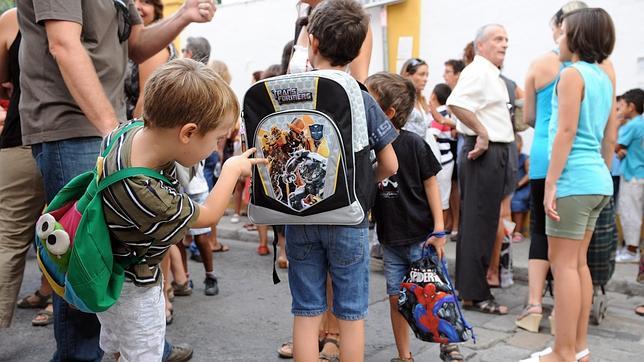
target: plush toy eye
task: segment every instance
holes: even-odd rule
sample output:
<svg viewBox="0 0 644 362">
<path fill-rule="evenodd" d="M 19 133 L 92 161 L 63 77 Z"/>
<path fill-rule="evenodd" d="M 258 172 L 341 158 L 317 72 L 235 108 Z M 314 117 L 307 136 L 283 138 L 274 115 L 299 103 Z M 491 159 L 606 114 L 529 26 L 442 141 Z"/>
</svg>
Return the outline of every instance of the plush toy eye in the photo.
<svg viewBox="0 0 644 362">
<path fill-rule="evenodd" d="M 59 256 L 63 255 L 69 250 L 70 246 L 70 242 L 69 235 L 63 230 L 58 229 L 52 232 L 47 236 L 45 241 L 46 247 L 51 254 Z"/>
<path fill-rule="evenodd" d="M 47 238 L 55 229 L 56 221 L 52 215 L 48 214 L 43 214 L 38 220 L 36 226 L 36 234 L 39 239 L 43 240 Z"/>
</svg>

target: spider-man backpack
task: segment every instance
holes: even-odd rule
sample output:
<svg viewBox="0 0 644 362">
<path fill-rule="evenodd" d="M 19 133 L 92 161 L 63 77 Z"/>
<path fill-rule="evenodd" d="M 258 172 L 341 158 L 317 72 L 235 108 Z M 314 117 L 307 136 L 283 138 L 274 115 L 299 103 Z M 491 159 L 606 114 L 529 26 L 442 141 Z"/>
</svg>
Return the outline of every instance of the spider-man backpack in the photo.
<svg viewBox="0 0 644 362">
<path fill-rule="evenodd" d="M 465 320 L 462 314 L 458 300 L 454 292 L 444 261 L 439 261 L 432 246 L 423 249 L 423 257 L 412 264 L 407 275 L 401 284 L 401 288 L 399 294 L 398 309 L 408 322 L 416 337 L 427 342 L 444 343 L 454 343 L 463 342 L 469 339 L 471 335 L 475 339 L 472 328 Z"/>
</svg>

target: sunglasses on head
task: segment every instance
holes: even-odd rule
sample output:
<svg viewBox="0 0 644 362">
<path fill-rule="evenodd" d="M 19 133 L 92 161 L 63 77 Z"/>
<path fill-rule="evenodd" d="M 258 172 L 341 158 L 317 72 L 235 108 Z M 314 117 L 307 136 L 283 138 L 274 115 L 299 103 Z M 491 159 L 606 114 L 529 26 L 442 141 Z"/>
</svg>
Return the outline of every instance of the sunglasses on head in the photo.
<svg viewBox="0 0 644 362">
<path fill-rule="evenodd" d="M 408 73 L 411 73 L 415 71 L 417 67 L 422 66 L 420 65 L 424 65 L 427 63 L 423 60 L 418 58 L 414 58 L 407 64 L 406 68 L 406 72 Z"/>
<path fill-rule="evenodd" d="M 131 25 L 129 10 L 127 5 L 124 0 L 112 0 L 115 6 L 117 11 L 118 23 L 118 38 L 121 43 L 128 40 L 129 36 L 130 36 L 132 24 Z"/>
</svg>

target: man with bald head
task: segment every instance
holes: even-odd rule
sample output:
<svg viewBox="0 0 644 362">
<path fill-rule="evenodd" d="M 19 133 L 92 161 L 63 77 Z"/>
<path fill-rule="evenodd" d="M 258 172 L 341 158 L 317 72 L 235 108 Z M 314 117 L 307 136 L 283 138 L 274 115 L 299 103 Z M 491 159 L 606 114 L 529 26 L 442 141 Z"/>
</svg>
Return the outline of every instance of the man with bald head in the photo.
<svg viewBox="0 0 644 362">
<path fill-rule="evenodd" d="M 460 239 L 457 246 L 456 265 L 456 286 L 464 302 L 464 307 L 487 313 L 506 314 L 509 309 L 495 302 L 488 283 L 487 273 L 499 226 L 501 207 L 502 202 L 509 207 L 510 196 L 514 190 L 517 164 L 513 128 L 508 106 L 509 100 L 506 84 L 500 76 L 500 69 L 503 64 L 508 46 L 508 36 L 503 26 L 489 23 L 478 30 L 474 43 L 476 55 L 472 63 L 463 70 L 456 85 L 447 101 L 449 108 L 458 119 L 457 129 L 463 136 L 463 145 L 459 157 L 459 166 L 461 201 Z"/>
</svg>

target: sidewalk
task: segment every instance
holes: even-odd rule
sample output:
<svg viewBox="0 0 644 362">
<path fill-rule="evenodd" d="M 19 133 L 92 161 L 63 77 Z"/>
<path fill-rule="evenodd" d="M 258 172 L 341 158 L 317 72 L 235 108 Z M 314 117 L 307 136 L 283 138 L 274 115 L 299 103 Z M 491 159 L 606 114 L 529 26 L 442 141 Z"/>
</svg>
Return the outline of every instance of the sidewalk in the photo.
<svg viewBox="0 0 644 362">
<path fill-rule="evenodd" d="M 644 295 L 644 284 L 637 283 L 636 279 L 638 271 L 638 264 L 616 264 L 616 269 L 611 280 L 606 286 L 606 290 L 631 296 L 636 295 Z M 226 215 L 221 220 L 217 228 L 218 238 L 238 240 L 248 242 L 258 242 L 258 236 L 256 231 L 248 231 L 242 226 L 250 222 L 247 217 L 242 217 L 239 223 L 233 225 L 230 221 L 230 215 Z M 522 243 L 512 243 L 513 269 L 515 283 L 516 281 L 527 285 L 528 277 L 528 256 L 530 243 L 529 239 L 525 239 Z M 448 259 L 448 264 L 452 267 L 455 263 L 456 243 L 447 241 L 446 252 Z M 381 263 L 376 262 L 371 264 L 373 268 L 381 268 Z M 269 228 L 269 242 L 272 241 L 272 230 Z"/>
</svg>

